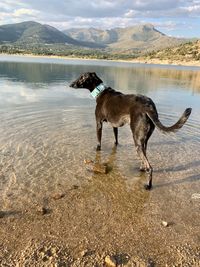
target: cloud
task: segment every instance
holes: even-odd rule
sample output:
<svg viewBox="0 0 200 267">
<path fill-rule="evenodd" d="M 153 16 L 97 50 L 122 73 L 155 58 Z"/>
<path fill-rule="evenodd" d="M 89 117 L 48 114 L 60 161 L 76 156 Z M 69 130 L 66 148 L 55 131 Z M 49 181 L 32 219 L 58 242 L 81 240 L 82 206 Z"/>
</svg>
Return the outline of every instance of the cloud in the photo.
<svg viewBox="0 0 200 267">
<path fill-rule="evenodd" d="M 39 11 L 25 8 L 21 8 L 21 9 L 14 10 L 13 15 L 15 17 L 20 17 L 25 15 L 26 16 L 35 16 L 39 14 Z"/>
<path fill-rule="evenodd" d="M 196 15 L 200 15 L 200 4 L 198 5 L 190 6 L 183 8 L 183 12 L 184 10 L 186 14 L 187 12 L 190 16 L 190 14 Z"/>
<path fill-rule="evenodd" d="M 153 0 L 120 0 L 116 1 L 110 0 L 95 0 L 91 1 L 85 0 L 60 0 L 59 2 L 56 0 L 24 0 L 20 1 L 10 0 L 4 0 L 0 2 L 0 20 L 1 24 L 14 23 L 29 20 L 33 20 L 56 27 L 61 30 L 72 27 L 89 27 L 108 28 L 129 26 L 140 23 L 147 23 L 158 24 L 164 28 L 169 20 L 173 23 L 173 28 L 176 28 L 176 24 L 186 20 L 190 24 L 192 19 L 197 19 L 196 24 L 199 24 L 198 16 L 200 15 L 200 0 Z"/>
</svg>

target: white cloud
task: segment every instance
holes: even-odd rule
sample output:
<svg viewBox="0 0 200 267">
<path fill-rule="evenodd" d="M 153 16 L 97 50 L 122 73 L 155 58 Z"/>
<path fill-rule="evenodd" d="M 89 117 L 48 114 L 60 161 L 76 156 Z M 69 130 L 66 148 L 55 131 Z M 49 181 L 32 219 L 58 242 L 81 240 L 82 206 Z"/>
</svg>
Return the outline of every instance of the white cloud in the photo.
<svg viewBox="0 0 200 267">
<path fill-rule="evenodd" d="M 132 10 L 128 10 L 124 15 L 124 17 L 131 18 L 135 17 L 138 13 L 137 11 L 130 9 Z"/>
<path fill-rule="evenodd" d="M 194 13 L 195 14 L 200 12 L 200 5 L 193 5 L 195 6 L 190 6 L 184 9 L 187 11 L 191 13 Z"/>
<path fill-rule="evenodd" d="M 34 10 L 30 9 L 22 8 L 20 9 L 14 10 L 13 15 L 13 16 L 17 17 L 21 17 L 25 15 L 26 16 L 35 16 L 39 14 L 39 11 Z"/>
</svg>

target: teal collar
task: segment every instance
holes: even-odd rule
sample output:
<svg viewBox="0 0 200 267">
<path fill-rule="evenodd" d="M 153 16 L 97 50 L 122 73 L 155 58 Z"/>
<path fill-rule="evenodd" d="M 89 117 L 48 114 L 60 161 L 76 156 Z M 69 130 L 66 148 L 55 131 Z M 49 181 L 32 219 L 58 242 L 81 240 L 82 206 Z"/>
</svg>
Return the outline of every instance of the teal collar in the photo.
<svg viewBox="0 0 200 267">
<path fill-rule="evenodd" d="M 108 87 L 102 83 L 100 84 L 96 87 L 95 88 L 91 93 L 92 97 L 96 99 L 100 94 L 102 92 Z"/>
</svg>

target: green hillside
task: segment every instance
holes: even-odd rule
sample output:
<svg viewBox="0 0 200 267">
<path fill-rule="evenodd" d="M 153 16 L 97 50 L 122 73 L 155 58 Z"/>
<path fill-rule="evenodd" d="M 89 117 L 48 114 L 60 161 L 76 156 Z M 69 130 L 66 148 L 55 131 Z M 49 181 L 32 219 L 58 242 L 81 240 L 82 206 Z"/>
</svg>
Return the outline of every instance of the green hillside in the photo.
<svg viewBox="0 0 200 267">
<path fill-rule="evenodd" d="M 23 34 L 28 28 L 32 27 L 36 27 L 41 24 L 35 22 L 22 22 L 24 23 L 11 24 L 0 26 L 0 42 L 14 42 L 18 41 Z"/>
<path fill-rule="evenodd" d="M 196 41 L 186 43 L 172 48 L 168 48 L 163 50 L 157 51 L 152 52 L 143 57 L 143 59 L 150 60 L 159 60 L 163 61 L 166 60 L 173 62 L 183 62 L 200 61 L 200 40 L 194 40 Z"/>
</svg>

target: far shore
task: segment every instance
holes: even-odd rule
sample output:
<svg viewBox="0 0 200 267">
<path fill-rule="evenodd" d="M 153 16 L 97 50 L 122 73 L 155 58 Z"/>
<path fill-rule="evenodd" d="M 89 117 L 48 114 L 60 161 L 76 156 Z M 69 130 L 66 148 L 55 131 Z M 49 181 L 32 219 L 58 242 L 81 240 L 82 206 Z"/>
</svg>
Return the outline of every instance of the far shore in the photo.
<svg viewBox="0 0 200 267">
<path fill-rule="evenodd" d="M 163 65 L 182 66 L 200 67 L 200 61 L 188 61 L 174 60 L 174 61 L 170 59 L 161 60 L 156 58 L 148 59 L 150 58 L 140 57 L 133 59 L 103 59 L 95 58 L 83 57 L 85 58 L 77 57 L 64 56 L 50 55 L 45 55 L 25 54 L 10 54 L 0 53 L 0 57 L 3 56 L 17 56 L 24 57 L 43 58 L 51 58 L 60 59 L 71 60 L 96 61 L 100 60 L 99 61 L 118 62 L 124 62 L 138 64 L 148 64 Z"/>
</svg>

